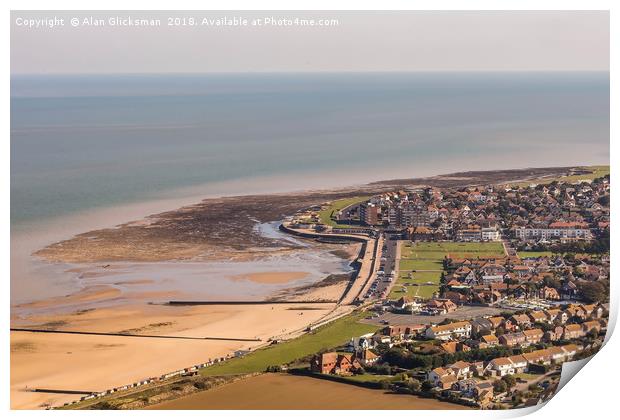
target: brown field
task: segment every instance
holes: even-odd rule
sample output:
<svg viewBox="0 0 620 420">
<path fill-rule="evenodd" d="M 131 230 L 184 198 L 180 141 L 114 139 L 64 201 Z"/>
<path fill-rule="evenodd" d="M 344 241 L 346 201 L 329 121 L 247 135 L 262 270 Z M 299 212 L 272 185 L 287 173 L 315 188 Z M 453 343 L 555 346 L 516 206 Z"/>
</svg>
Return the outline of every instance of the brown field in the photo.
<svg viewBox="0 0 620 420">
<path fill-rule="evenodd" d="M 410 395 L 393 394 L 385 391 L 369 389 L 313 378 L 283 374 L 266 374 L 225 385 L 215 389 L 198 393 L 175 400 L 147 407 L 151 409 L 173 410 L 220 409 L 251 409 L 282 410 L 295 409 L 318 410 L 370 409 L 421 410 L 442 410 L 468 409 L 464 406 Z"/>
</svg>

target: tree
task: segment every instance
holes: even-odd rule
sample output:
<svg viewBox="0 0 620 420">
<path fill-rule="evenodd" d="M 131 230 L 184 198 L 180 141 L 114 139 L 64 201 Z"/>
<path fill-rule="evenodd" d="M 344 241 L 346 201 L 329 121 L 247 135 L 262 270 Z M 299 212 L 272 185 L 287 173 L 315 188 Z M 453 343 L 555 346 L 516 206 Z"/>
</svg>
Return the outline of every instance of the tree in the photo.
<svg viewBox="0 0 620 420">
<path fill-rule="evenodd" d="M 597 281 L 588 281 L 584 282 L 578 282 L 578 288 L 580 293 L 584 300 L 591 303 L 598 302 L 603 302 L 607 300 L 608 293 L 604 285 Z"/>
<path fill-rule="evenodd" d="M 382 389 L 386 390 L 390 388 L 390 381 L 386 379 L 384 379 L 379 382 L 381 389 Z"/>
<path fill-rule="evenodd" d="M 422 391 L 426 392 L 430 391 L 433 387 L 433 385 L 430 381 L 426 380 L 424 382 L 423 380 L 421 387 Z"/>
<path fill-rule="evenodd" d="M 493 384 L 494 391 L 497 393 L 501 393 L 506 392 L 508 388 L 506 384 L 503 380 L 499 379 L 501 380 L 496 380 Z"/>
<path fill-rule="evenodd" d="M 408 381 L 407 387 L 413 392 L 417 392 L 421 390 L 422 385 L 419 380 L 412 378 L 411 377 Z"/>
<path fill-rule="evenodd" d="M 516 379 L 511 375 L 505 375 L 502 380 L 505 382 L 508 390 L 512 389 L 516 384 Z"/>
<path fill-rule="evenodd" d="M 543 284 L 544 282 L 545 286 L 553 288 L 558 289 L 561 287 L 561 282 L 556 278 L 550 275 L 546 275 L 543 279 Z"/>
</svg>

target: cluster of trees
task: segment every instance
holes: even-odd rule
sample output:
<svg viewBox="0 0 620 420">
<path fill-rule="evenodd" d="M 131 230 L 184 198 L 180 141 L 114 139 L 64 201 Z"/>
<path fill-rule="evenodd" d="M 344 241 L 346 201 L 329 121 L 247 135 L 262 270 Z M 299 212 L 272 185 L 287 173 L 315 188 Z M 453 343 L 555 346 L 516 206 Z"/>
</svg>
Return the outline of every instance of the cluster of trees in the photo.
<svg viewBox="0 0 620 420">
<path fill-rule="evenodd" d="M 495 393 L 500 393 L 509 391 L 516 386 L 516 379 L 511 375 L 507 375 L 499 379 L 492 383 Z"/>
<path fill-rule="evenodd" d="M 599 236 L 591 241 L 578 241 L 566 243 L 542 244 L 536 244 L 529 246 L 522 246 L 518 247 L 518 250 L 528 250 L 540 252 L 549 251 L 555 254 L 574 254 L 578 253 L 595 254 L 605 254 L 610 252 L 610 230 L 604 230 Z"/>
<path fill-rule="evenodd" d="M 609 282 L 595 281 L 579 281 L 577 285 L 578 290 L 582 298 L 587 302 L 592 303 L 599 302 L 603 302 L 607 301 L 610 294 L 609 287 Z"/>
<path fill-rule="evenodd" d="M 385 363 L 391 366 L 396 366 L 406 369 L 421 369 L 428 370 L 454 363 L 460 360 L 471 362 L 482 360 L 487 361 L 499 357 L 507 357 L 521 353 L 521 349 L 516 348 L 512 349 L 505 347 L 497 347 L 482 349 L 473 349 L 467 352 L 443 353 L 429 355 L 416 353 L 401 347 L 393 347 L 384 353 L 382 357 Z"/>
</svg>

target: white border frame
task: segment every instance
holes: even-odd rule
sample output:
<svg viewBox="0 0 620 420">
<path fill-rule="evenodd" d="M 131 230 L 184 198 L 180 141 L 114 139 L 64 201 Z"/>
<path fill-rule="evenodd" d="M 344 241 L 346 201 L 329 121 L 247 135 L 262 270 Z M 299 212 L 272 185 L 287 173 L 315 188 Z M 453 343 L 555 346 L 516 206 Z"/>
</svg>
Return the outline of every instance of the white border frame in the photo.
<svg viewBox="0 0 620 420">
<path fill-rule="evenodd" d="M 279 0 L 262 0 L 259 5 L 250 0 L 211 1 L 179 0 L 172 2 L 153 0 L 147 2 L 112 0 L 107 1 L 93 0 L 88 2 L 73 0 L 57 0 L 53 2 L 41 0 L 8 0 L 2 9 L 3 35 L 2 49 L 5 61 L 3 67 L 2 136 L 2 153 L 0 157 L 5 173 L 2 184 L 1 197 L 10 197 L 10 113 L 10 23 L 10 10 L 262 10 L 606 10 L 610 11 L 611 44 L 610 61 L 611 94 L 610 99 L 611 128 L 610 135 L 610 162 L 615 162 L 618 155 L 613 139 L 617 142 L 618 121 L 613 115 L 618 115 L 618 90 L 615 77 L 618 69 L 618 54 L 614 50 L 620 38 L 618 16 L 618 2 L 607 0 L 582 1 L 578 0 L 459 0 L 388 0 L 380 1 L 358 0 L 354 2 L 318 0 L 314 1 L 302 0 L 294 2 Z M 540 411 L 536 408 L 519 410 L 461 412 L 457 414 L 447 411 L 382 412 L 338 411 L 298 411 L 293 414 L 285 411 L 273 412 L 264 411 L 243 412 L 237 411 L 209 412 L 205 415 L 231 418 L 251 416 L 283 419 L 292 415 L 300 419 L 311 419 L 317 416 L 335 418 L 345 416 L 408 416 L 445 419 L 457 417 L 462 418 L 514 417 L 536 411 L 532 418 L 558 417 L 566 419 L 603 416 L 614 410 L 616 393 L 615 369 L 610 367 L 618 365 L 614 354 L 620 354 L 618 340 L 610 333 L 606 339 L 606 347 L 589 362 L 587 366 Z M 5 335 L 0 349 L 5 367 L 8 367 L 9 356 L 10 260 L 10 205 L 8 199 L 2 207 L 3 222 L 2 226 L 3 284 L 3 303 L 6 315 L 3 320 Z M 81 412 L 10 411 L 10 415 L 16 418 L 37 418 L 45 416 L 83 416 Z M 618 288 L 612 283 L 611 301 L 610 332 L 615 325 L 619 300 Z M 3 369 L 4 374 L 1 398 L 3 409 L 9 410 L 9 369 Z M 168 418 L 169 413 L 152 411 L 148 414 L 156 419 Z M 141 412 L 118 412 L 118 417 L 141 416 Z M 111 412 L 90 412 L 93 418 L 107 417 Z M 174 412 L 175 416 L 185 417 L 197 415 L 193 412 Z M 611 263 L 611 278 L 616 276 L 615 261 Z M 612 249 L 616 248 L 617 236 L 612 233 Z M 617 198 L 614 194 L 612 198 L 612 208 L 616 208 Z M 616 226 L 616 213 L 612 212 L 612 224 Z"/>
</svg>

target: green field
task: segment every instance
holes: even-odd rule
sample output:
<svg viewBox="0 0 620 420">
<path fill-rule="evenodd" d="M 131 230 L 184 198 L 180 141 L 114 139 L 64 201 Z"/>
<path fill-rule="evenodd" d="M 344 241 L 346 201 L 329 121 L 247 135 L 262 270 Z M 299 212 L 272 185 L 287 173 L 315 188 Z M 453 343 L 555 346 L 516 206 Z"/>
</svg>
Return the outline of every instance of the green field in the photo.
<svg viewBox="0 0 620 420">
<path fill-rule="evenodd" d="M 351 225 L 342 224 L 338 224 L 335 220 L 332 219 L 332 215 L 336 215 L 339 211 L 348 206 L 357 203 L 367 200 L 370 196 L 357 196 L 359 197 L 354 197 L 336 200 L 332 202 L 325 208 L 319 212 L 320 221 L 324 224 L 334 227 L 338 228 L 342 228 L 351 227 Z"/>
<path fill-rule="evenodd" d="M 519 186 L 525 187 L 534 184 L 548 184 L 554 181 L 563 182 L 577 182 L 581 180 L 591 180 L 605 176 L 610 174 L 610 165 L 603 165 L 601 166 L 589 166 L 579 167 L 582 169 L 586 169 L 592 171 L 592 174 L 577 175 L 549 178 L 544 178 L 513 184 Z"/>
<path fill-rule="evenodd" d="M 390 380 L 394 379 L 394 376 L 386 375 L 372 374 L 364 373 L 366 374 L 356 375 L 346 377 L 346 380 L 353 382 L 370 383 L 375 382 L 379 382 L 382 380 Z"/>
<path fill-rule="evenodd" d="M 268 366 L 285 364 L 308 355 L 313 354 L 325 349 L 333 348 L 346 343 L 350 338 L 378 330 L 376 326 L 361 323 L 357 321 L 367 314 L 363 313 L 356 313 L 339 319 L 312 332 L 292 340 L 257 350 L 241 358 L 235 358 L 223 363 L 208 367 L 200 372 L 205 375 L 221 375 L 242 373 L 263 372 Z"/>
<path fill-rule="evenodd" d="M 544 256 L 549 257 L 553 255 L 553 253 L 549 251 L 518 251 L 518 255 L 520 258 L 535 257 L 539 257 Z"/>
<path fill-rule="evenodd" d="M 479 243 L 475 242 L 466 243 L 456 242 L 424 242 L 402 247 L 402 259 L 429 260 L 442 260 L 445 255 L 449 255 L 455 258 L 491 257 L 496 256 L 500 257 L 504 255 L 503 247 L 501 242 L 483 242 Z"/>
<path fill-rule="evenodd" d="M 441 261 L 435 260 L 409 259 L 401 259 L 399 269 L 404 271 L 419 270 L 434 270 L 439 271 L 443 270 L 443 266 Z"/>
<path fill-rule="evenodd" d="M 406 242 L 401 245 L 401 259 L 399 265 L 399 276 L 389 296 L 392 299 L 397 299 L 403 296 L 418 297 L 426 299 L 430 298 L 438 291 L 443 267 L 443 260 L 446 255 L 456 258 L 499 257 L 504 255 L 503 246 L 500 242 L 478 243 L 444 242 L 420 243 L 413 244 Z M 405 286 L 405 283 L 416 283 L 420 286 Z M 435 285 L 422 285 L 427 282 L 431 282 Z M 401 290 L 406 287 L 406 291 Z M 424 270 L 433 270 L 428 272 Z"/>
</svg>

